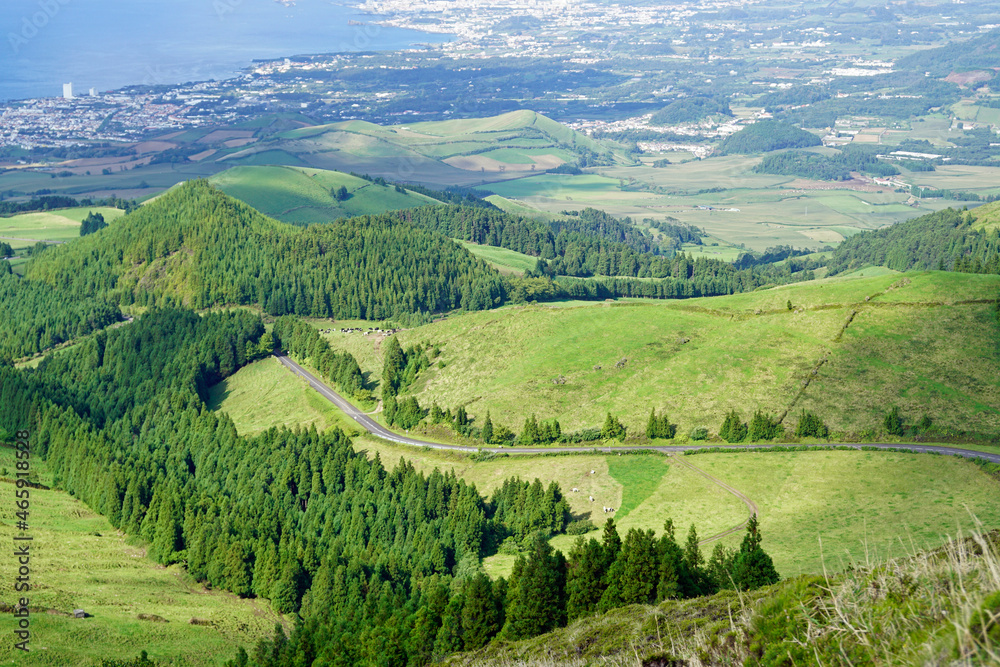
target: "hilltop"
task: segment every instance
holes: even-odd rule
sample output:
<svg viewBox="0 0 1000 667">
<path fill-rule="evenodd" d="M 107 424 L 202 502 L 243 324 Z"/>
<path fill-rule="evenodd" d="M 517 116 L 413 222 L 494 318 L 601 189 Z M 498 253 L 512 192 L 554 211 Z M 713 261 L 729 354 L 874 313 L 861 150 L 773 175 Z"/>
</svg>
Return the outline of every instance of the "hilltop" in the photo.
<svg viewBox="0 0 1000 667">
<path fill-rule="evenodd" d="M 289 313 L 330 317 L 400 317 L 463 307 L 475 309 L 493 306 L 502 296 L 499 274 L 441 234 L 419 229 L 385 216 L 360 217 L 335 225 L 313 225 L 305 229 L 273 220 L 200 180 L 180 186 L 107 228 L 66 245 L 50 249 L 26 265 L 25 277 L 77 296 L 107 296 L 123 306 L 147 306 L 179 302 L 200 308 L 222 305 L 257 305 L 272 315 Z"/>
<path fill-rule="evenodd" d="M 227 194 L 246 203 L 274 219 L 295 224 L 326 222 L 339 218 L 359 216 L 440 203 L 436 200 L 421 194 L 406 191 L 402 192 L 390 185 L 375 183 L 356 176 L 334 171 L 285 166 L 240 166 L 210 177 L 209 182 Z"/>
<path fill-rule="evenodd" d="M 603 144 L 533 111 L 522 110 L 487 118 L 440 121 L 384 126 L 364 121 L 347 121 L 301 128 L 280 133 L 247 149 L 229 154 L 222 159 L 231 164 L 288 164 L 371 174 L 395 182 L 417 182 L 436 187 L 455 185 L 480 185 L 484 179 L 497 180 L 553 169 L 565 164 L 615 163 L 621 161 Z"/>
</svg>

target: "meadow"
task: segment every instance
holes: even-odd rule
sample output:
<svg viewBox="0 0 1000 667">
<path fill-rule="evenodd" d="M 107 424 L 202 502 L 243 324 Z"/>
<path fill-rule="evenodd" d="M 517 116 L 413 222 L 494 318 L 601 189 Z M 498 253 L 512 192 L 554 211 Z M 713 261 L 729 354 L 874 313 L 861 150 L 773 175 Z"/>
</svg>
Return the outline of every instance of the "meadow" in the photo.
<svg viewBox="0 0 1000 667">
<path fill-rule="evenodd" d="M 328 401 L 309 388 L 303 379 L 293 376 L 273 356 L 247 366 L 209 390 L 207 405 L 210 409 L 228 413 L 233 419 L 240 434 L 253 434 L 274 426 L 301 427 L 305 428 L 314 427 L 320 431 L 333 427 L 339 427 L 348 432 L 360 431 L 356 424 L 347 418 Z"/>
<path fill-rule="evenodd" d="M 79 238 L 79 230 L 83 219 L 91 212 L 100 213 L 109 224 L 125 213 L 121 210 L 109 207 L 81 207 L 41 212 L 24 213 L 8 217 L 0 217 L 0 239 L 5 240 L 16 248 L 33 245 L 37 241 L 45 241 L 64 242 Z"/>
<path fill-rule="evenodd" d="M 89 667 L 104 659 L 134 659 L 143 649 L 161 665 L 220 666 L 233 657 L 237 645 L 252 646 L 259 638 L 272 635 L 275 623 L 291 623 L 272 611 L 265 600 L 240 599 L 226 592 L 208 590 L 192 580 L 179 565 L 164 568 L 145 557 L 145 545 L 116 531 L 106 519 L 63 491 L 32 488 L 30 498 L 31 569 L 32 589 L 29 593 L 32 637 L 29 654 L 14 650 L 12 640 L 0 644 L 0 663 L 30 666 L 63 667 Z M 14 451 L 4 446 L 0 450 L 0 486 L 8 497 L 13 498 Z M 0 536 L 10 545 L 14 534 L 14 504 L 8 501 L 0 511 Z M 44 461 L 34 458 L 31 465 L 41 484 L 51 484 Z M 0 559 L 0 575 L 8 582 L 14 581 L 14 558 Z M 90 616 L 84 619 L 72 619 L 71 612 L 80 607 Z M 9 588 L 2 601 L 9 604 L 15 595 Z M 163 620 L 142 620 L 139 615 L 153 615 Z M 192 618 L 205 620 L 203 625 L 190 624 Z"/>
<path fill-rule="evenodd" d="M 442 353 L 411 389 L 423 405 L 464 406 L 471 416 L 482 418 L 489 409 L 494 420 L 518 432 L 530 411 L 540 419 L 558 418 L 564 431 L 600 426 L 607 411 L 619 416 L 632 434 L 642 434 L 650 409 L 666 410 L 683 436 L 700 425 L 716 433 L 726 412 L 736 408 L 747 420 L 756 408 L 776 416 L 790 410 L 786 425 L 793 427 L 800 408 L 815 411 L 840 437 L 858 437 L 867 432 L 880 432 L 886 409 L 897 404 L 912 424 L 926 413 L 944 433 L 963 430 L 986 435 L 1000 430 L 1000 327 L 993 316 L 992 300 L 1000 290 L 1000 277 L 928 272 L 827 279 L 731 296 L 669 301 L 574 302 L 506 307 L 495 311 L 456 315 L 397 334 L 404 347 L 423 341 L 440 347 Z M 376 390 L 382 369 L 378 342 L 356 334 L 323 334 L 335 347 L 353 352 Z M 858 312 L 844 332 L 851 311 Z"/>
<path fill-rule="evenodd" d="M 213 176 L 209 181 L 228 194 L 249 204 L 269 216 L 287 222 L 298 224 L 329 222 L 337 218 L 371 214 L 440 203 L 418 193 L 400 193 L 390 186 L 379 185 L 351 175 L 333 171 L 283 166 L 239 166 Z M 344 201 L 338 201 L 333 192 L 343 186 L 349 195 Z"/>
<path fill-rule="evenodd" d="M 465 241 L 458 242 L 473 254 L 492 265 L 502 273 L 521 275 L 527 270 L 534 269 L 538 262 L 538 258 L 504 248 L 481 245 Z"/>
</svg>

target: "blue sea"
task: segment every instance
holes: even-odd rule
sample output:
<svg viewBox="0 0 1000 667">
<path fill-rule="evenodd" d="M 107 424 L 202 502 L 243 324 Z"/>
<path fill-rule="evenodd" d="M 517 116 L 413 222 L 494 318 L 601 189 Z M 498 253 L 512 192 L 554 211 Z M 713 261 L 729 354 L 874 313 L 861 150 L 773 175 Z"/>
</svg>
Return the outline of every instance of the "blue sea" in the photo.
<svg viewBox="0 0 1000 667">
<path fill-rule="evenodd" d="M 135 84 L 167 84 L 227 78 L 256 60 L 304 54 L 397 49 L 420 43 L 442 42 L 447 36 L 370 25 L 370 17 L 350 7 L 327 0 L 299 0 L 289 5 L 272 0 L 1 0 L 0 5 L 0 100 L 60 96 L 63 83 L 73 82 L 75 94 L 83 94 L 91 88 L 104 91 Z M 362 22 L 366 25 L 350 25 L 348 21 Z"/>
</svg>

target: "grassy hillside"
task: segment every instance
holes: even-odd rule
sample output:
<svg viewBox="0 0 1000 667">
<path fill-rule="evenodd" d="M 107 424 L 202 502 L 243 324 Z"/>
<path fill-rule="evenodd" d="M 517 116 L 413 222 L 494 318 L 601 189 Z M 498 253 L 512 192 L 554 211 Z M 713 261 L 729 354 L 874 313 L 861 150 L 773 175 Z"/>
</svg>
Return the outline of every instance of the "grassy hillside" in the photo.
<svg viewBox="0 0 1000 667">
<path fill-rule="evenodd" d="M 475 667 L 518 665 L 540 667 L 555 664 L 578 666 L 595 664 L 637 667 L 641 665 L 806 665 L 958 664 L 965 665 L 995 664 L 1000 610 L 1000 532 L 958 539 L 935 551 L 913 552 L 898 560 L 862 559 L 852 571 L 831 576 L 800 577 L 748 593 L 722 592 L 714 596 L 682 601 L 667 601 L 655 606 L 638 605 L 580 619 L 568 627 L 531 639 L 518 642 L 494 641 L 479 651 L 451 657 L 445 664 Z M 961 571 L 961 586 L 953 584 Z"/>
<path fill-rule="evenodd" d="M 282 221 L 297 224 L 328 222 L 337 218 L 380 213 L 388 211 L 441 203 L 423 195 L 409 192 L 400 193 L 390 186 L 380 185 L 341 172 L 295 167 L 273 166 L 242 166 L 233 168 L 212 177 L 210 182 L 228 194 L 252 206 L 266 215 Z M 349 196 L 340 202 L 333 193 L 344 186 Z"/>
<path fill-rule="evenodd" d="M 888 452 L 814 451 L 789 453 L 702 454 L 684 459 L 747 494 L 758 504 L 770 554 L 784 576 L 838 569 L 868 552 L 882 556 L 900 555 L 900 544 L 933 547 L 958 526 L 969 529 L 975 526 L 970 511 L 988 526 L 1000 526 L 1000 509 L 995 502 L 1000 484 L 967 461 L 956 458 Z M 580 488 L 580 492 L 566 494 L 575 517 L 588 518 L 600 527 L 608 517 L 599 508 L 616 507 L 613 516 L 623 533 L 632 528 L 661 532 L 664 518 L 670 516 L 683 531 L 693 522 L 703 537 L 721 532 L 744 521 L 747 511 L 743 503 L 683 465 L 661 455 L 610 455 L 514 456 L 479 459 L 464 454 L 404 447 L 363 435 L 355 439 L 354 448 L 380 458 L 389 469 L 405 458 L 419 471 L 452 470 L 488 496 L 510 475 L 558 482 L 562 489 Z M 241 433 L 281 425 L 316 423 L 312 397 L 320 398 L 273 360 L 262 360 L 242 370 L 225 384 L 238 387 L 240 406 L 270 406 L 276 409 L 228 410 Z M 486 571 L 493 576 L 508 576 L 515 557 L 499 554 L 485 560 Z M 556 536 L 552 544 L 567 553 L 575 537 Z M 742 535 L 734 535 L 722 543 L 737 547 Z M 288 396 L 287 407 L 277 404 L 275 396 Z"/>
<path fill-rule="evenodd" d="M 859 437 L 881 432 L 885 411 L 895 403 L 912 424 L 926 413 L 942 431 L 964 430 L 987 434 L 1000 431 L 1000 330 L 993 303 L 1000 289 L 1000 276 L 926 272 L 850 279 L 829 279 L 739 295 L 676 301 L 626 300 L 610 303 L 569 302 L 547 306 L 508 307 L 495 311 L 457 316 L 399 333 L 403 345 L 426 341 L 441 348 L 441 357 L 419 379 L 414 390 L 422 404 L 465 405 L 471 415 L 482 417 L 490 409 L 493 420 L 519 431 L 528 410 L 542 419 L 559 418 L 564 431 L 600 425 L 606 411 L 621 417 L 632 433 L 643 432 L 650 408 L 667 411 L 683 435 L 700 425 L 716 433 L 726 412 L 736 408 L 747 420 L 756 408 L 775 415 L 790 410 L 792 428 L 802 407 L 818 413 L 832 429 Z M 335 346 L 351 350 L 375 381 L 381 376 L 381 362 L 376 341 L 354 334 L 326 334 Z"/>
<path fill-rule="evenodd" d="M 309 388 L 303 380 L 294 378 L 275 358 L 270 357 L 245 367 L 209 390 L 208 405 L 210 409 L 230 414 L 241 434 L 253 434 L 274 426 L 303 427 L 314 427 L 321 431 L 333 427 L 339 427 L 349 432 L 358 431 L 357 425 L 348 419 L 328 401 Z"/>
<path fill-rule="evenodd" d="M 484 180 L 500 180 L 537 171 L 541 172 L 578 159 L 582 156 L 605 155 L 605 160 L 615 160 L 603 144 L 532 111 L 516 111 L 493 117 L 381 126 L 365 121 L 348 121 L 281 132 L 273 139 L 226 156 L 225 161 L 235 164 L 265 164 L 268 160 L 261 155 L 271 154 L 270 163 L 295 164 L 377 175 L 396 182 L 416 181 L 436 187 L 448 185 L 478 185 Z M 276 153 L 285 155 L 280 160 L 274 159 Z"/>
<path fill-rule="evenodd" d="M 131 659 L 145 649 L 156 662 L 197 666 L 221 666 L 231 657 L 236 643 L 251 647 L 259 638 L 272 635 L 274 623 L 282 620 L 264 600 L 242 600 L 226 592 L 212 591 L 192 582 L 181 566 L 162 567 L 145 557 L 146 546 L 114 530 L 109 521 L 63 491 L 31 489 L 31 533 L 33 537 L 32 575 L 38 579 L 30 595 L 32 650 L 26 654 L 14 650 L 11 641 L 0 644 L 0 662 L 29 666 L 71 667 L 96 665 L 101 659 Z M 14 450 L 4 447 L 0 449 L 0 488 L 11 497 L 15 494 L 11 478 L 15 465 Z M 0 535 L 9 545 L 14 535 L 14 505 L 8 502 L 1 513 Z M 31 464 L 41 483 L 51 484 L 45 463 L 36 457 Z M 13 580 L 13 558 L 5 558 L 0 570 L 9 582 Z M 91 617 L 76 620 L 69 615 L 75 608 L 83 608 Z M 141 620 L 138 615 L 155 615 L 166 621 Z M 202 626 L 189 623 L 192 617 L 209 621 Z M 4 595 L 4 603 L 13 601 L 13 592 Z"/>
</svg>

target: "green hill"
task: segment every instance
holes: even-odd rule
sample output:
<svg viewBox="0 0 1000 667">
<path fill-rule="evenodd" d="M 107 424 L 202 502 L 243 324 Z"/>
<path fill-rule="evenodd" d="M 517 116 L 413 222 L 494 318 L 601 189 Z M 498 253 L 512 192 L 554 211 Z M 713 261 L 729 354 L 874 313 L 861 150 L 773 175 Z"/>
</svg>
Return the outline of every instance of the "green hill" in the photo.
<svg viewBox="0 0 1000 667">
<path fill-rule="evenodd" d="M 873 438 L 882 437 L 885 411 L 897 404 L 911 427 L 926 414 L 934 424 L 928 438 L 966 431 L 989 437 L 1000 431 L 1000 326 L 994 303 L 1000 291 L 1000 276 L 926 272 L 852 279 L 834 278 L 735 295 L 682 300 L 628 300 L 611 303 L 565 302 L 546 307 L 528 306 L 461 315 L 399 333 L 402 345 L 425 341 L 442 349 L 440 360 L 424 371 L 414 389 L 422 406 L 436 401 L 443 407 L 465 406 L 469 414 L 482 418 L 489 409 L 493 421 L 519 431 L 529 411 L 541 419 L 558 418 L 564 431 L 598 427 L 608 411 L 622 419 L 631 434 L 643 435 L 650 409 L 665 410 L 685 437 L 696 426 L 717 433 L 727 411 L 737 410 L 747 421 L 757 409 L 773 415 L 788 414 L 783 424 L 794 430 L 801 409 L 816 413 L 841 437 Z M 381 359 L 371 354 L 371 343 L 345 334 L 329 334 L 336 346 L 351 350 L 374 379 L 381 376 Z"/>
<path fill-rule="evenodd" d="M 392 186 L 378 184 L 342 172 L 287 166 L 239 166 L 209 178 L 211 183 L 229 195 L 246 203 L 272 218 L 295 224 L 328 222 L 338 218 L 381 213 L 388 211 L 441 203 L 424 195 L 408 192 L 399 192 Z M 338 199 L 337 191 L 342 187 L 347 192 Z"/>
<path fill-rule="evenodd" d="M 769 120 L 764 120 L 756 122 L 729 136 L 721 143 L 716 152 L 722 155 L 759 153 L 792 148 L 802 148 L 822 145 L 821 139 L 816 135 L 784 122 Z"/>
<path fill-rule="evenodd" d="M 484 180 L 496 180 L 533 172 L 542 172 L 569 162 L 583 165 L 623 161 L 603 144 L 533 111 L 517 111 L 489 118 L 423 122 L 404 125 L 382 126 L 364 121 L 348 121 L 296 129 L 278 134 L 249 148 L 228 154 L 222 159 L 233 164 L 263 164 L 261 154 L 294 156 L 294 163 L 287 156 L 275 164 L 306 164 L 312 167 L 376 175 L 394 182 L 418 182 L 436 187 L 456 185 L 480 185 Z"/>
<path fill-rule="evenodd" d="M 849 238 L 836 249 L 828 263 L 830 274 L 842 273 L 869 266 L 882 266 L 899 271 L 918 269 L 939 269 L 956 270 L 973 273 L 1000 273 L 1000 236 L 996 224 L 1000 216 L 1000 202 L 994 202 L 966 212 L 949 208 L 876 230 L 863 232 Z"/>
<path fill-rule="evenodd" d="M 329 317 L 407 317 L 419 313 L 492 307 L 504 297 L 499 274 L 443 235 L 418 228 L 386 215 L 355 218 L 336 225 L 313 225 L 305 229 L 274 220 L 212 187 L 207 181 L 193 181 L 176 188 L 101 231 L 47 251 L 25 266 L 27 279 L 44 282 L 68 295 L 106 295 L 123 305 L 148 306 L 178 301 L 201 308 L 219 305 L 257 304 L 273 316 L 288 313 Z"/>
</svg>

